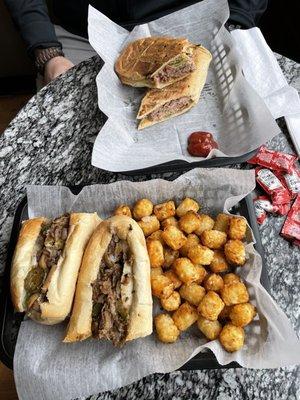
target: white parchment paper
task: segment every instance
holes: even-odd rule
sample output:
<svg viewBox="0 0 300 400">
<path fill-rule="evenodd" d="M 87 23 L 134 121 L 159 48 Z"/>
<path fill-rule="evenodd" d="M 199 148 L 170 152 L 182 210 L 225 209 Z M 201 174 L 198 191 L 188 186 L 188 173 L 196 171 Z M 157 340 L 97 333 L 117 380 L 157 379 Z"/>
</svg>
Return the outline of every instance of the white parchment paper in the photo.
<svg viewBox="0 0 300 400">
<path fill-rule="evenodd" d="M 90 5 L 88 23 L 89 41 L 105 63 L 97 77 L 98 101 L 99 108 L 108 116 L 108 120 L 97 136 L 93 149 L 92 164 L 103 169 L 113 171 L 125 171 L 143 168 L 174 160 L 198 161 L 202 158 L 192 157 L 187 153 L 187 137 L 194 131 L 208 131 L 214 134 L 220 150 L 211 152 L 210 157 L 214 155 L 239 156 L 255 149 L 279 133 L 279 129 L 267 107 L 242 74 L 241 63 L 236 44 L 224 25 L 229 16 L 227 0 L 205 0 L 146 24 L 135 27 L 131 33 L 114 23 Z M 154 35 L 180 37 L 185 37 L 194 43 L 201 43 L 211 51 L 213 58 L 209 71 L 207 81 L 198 104 L 187 113 L 138 132 L 136 117 L 140 102 L 145 92 L 144 88 L 133 88 L 122 84 L 114 71 L 114 64 L 121 50 L 130 42 L 139 38 Z"/>
<path fill-rule="evenodd" d="M 20 400 L 65 400 L 113 389 L 123 386 L 154 372 L 167 372 L 177 369 L 202 349 L 211 348 L 221 365 L 234 361 L 245 367 L 256 368 L 269 368 L 297 364 L 300 360 L 300 351 L 299 342 L 287 318 L 260 284 L 260 277 L 262 265 L 260 256 L 254 251 L 252 233 L 248 228 L 247 241 L 247 263 L 236 271 L 246 282 L 249 289 L 251 301 L 257 307 L 258 315 L 253 323 L 246 328 L 246 344 L 240 351 L 231 354 L 224 351 L 217 340 L 207 343 L 198 330 L 193 328 L 184 334 L 177 343 L 166 345 L 159 342 L 154 335 L 128 343 L 122 349 L 114 348 L 109 342 L 92 340 L 65 345 L 62 340 L 66 327 L 65 323 L 53 326 L 43 326 L 29 320 L 23 322 L 20 329 L 14 359 L 14 370 L 17 389 Z M 32 186 L 27 188 L 30 217 L 43 215 L 51 218 L 68 211 L 97 211 L 102 218 L 108 217 L 119 203 L 133 204 L 138 198 L 147 197 L 156 203 L 172 198 L 178 201 L 187 196 L 193 197 L 201 203 L 203 212 L 215 214 L 232 207 L 256 186 L 253 172 L 229 169 L 217 169 L 206 170 L 196 169 L 183 175 L 173 182 L 161 180 L 153 180 L 137 183 L 121 181 L 107 185 L 96 185 L 84 187 L 80 194 L 75 196 L 66 187 Z"/>
</svg>

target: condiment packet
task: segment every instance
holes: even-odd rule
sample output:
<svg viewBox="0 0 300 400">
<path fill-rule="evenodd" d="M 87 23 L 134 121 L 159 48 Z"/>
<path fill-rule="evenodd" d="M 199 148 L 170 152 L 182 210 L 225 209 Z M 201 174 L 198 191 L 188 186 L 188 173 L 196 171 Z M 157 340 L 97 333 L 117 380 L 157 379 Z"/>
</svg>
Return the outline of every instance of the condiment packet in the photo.
<svg viewBox="0 0 300 400">
<path fill-rule="evenodd" d="M 275 206 L 286 204 L 291 202 L 291 197 L 287 189 L 273 172 L 266 168 L 257 167 L 255 171 L 256 173 L 256 180 L 269 196 L 271 197 L 272 203 Z"/>
<path fill-rule="evenodd" d="M 300 193 L 300 171 L 297 165 L 295 163 L 289 173 L 287 173 L 283 174 L 283 178 L 288 189 L 293 199 L 294 198 Z"/>
<path fill-rule="evenodd" d="M 262 224 L 263 224 L 267 217 L 267 212 L 262 208 L 260 206 L 257 201 L 254 200 L 254 209 L 256 217 L 257 223 L 261 225 Z"/>
<path fill-rule="evenodd" d="M 292 240 L 293 240 L 293 243 L 298 245 L 300 240 L 300 195 L 298 195 L 288 214 L 288 215 L 281 231 L 281 235 L 287 239 Z"/>
<path fill-rule="evenodd" d="M 298 157 L 297 156 L 281 152 L 271 150 L 267 149 L 267 147 L 263 145 L 259 149 L 256 155 L 249 160 L 248 159 L 248 163 L 252 164 L 256 164 L 261 166 L 266 167 L 272 170 L 282 171 L 290 173 L 292 170 L 294 164 Z"/>
</svg>

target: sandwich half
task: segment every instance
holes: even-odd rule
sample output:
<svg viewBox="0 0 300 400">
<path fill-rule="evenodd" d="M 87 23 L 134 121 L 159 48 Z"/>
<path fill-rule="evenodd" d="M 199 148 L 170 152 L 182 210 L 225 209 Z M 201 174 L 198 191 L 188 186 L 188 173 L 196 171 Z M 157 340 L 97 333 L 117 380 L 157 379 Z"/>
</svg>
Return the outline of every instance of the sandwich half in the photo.
<svg viewBox="0 0 300 400">
<path fill-rule="evenodd" d="M 199 100 L 201 92 L 206 81 L 209 65 L 212 58 L 211 53 L 205 48 L 201 46 L 197 46 L 194 51 L 193 55 L 196 68 L 190 75 L 160 90 L 156 89 L 150 89 L 146 94 L 142 100 L 137 117 L 140 121 L 138 127 L 139 130 L 184 113 L 197 104 Z"/>
<path fill-rule="evenodd" d="M 70 312 L 75 291 L 77 277 L 85 247 L 91 235 L 101 220 L 96 213 L 71 213 L 52 220 L 43 217 L 31 219 L 24 222 L 20 232 L 11 267 L 11 294 L 14 307 L 19 312 L 26 312 L 29 317 L 38 322 L 50 325 L 58 323 L 64 320 Z"/>
<path fill-rule="evenodd" d="M 187 39 L 183 38 L 157 37 L 150 37 L 137 40 L 131 43 L 122 51 L 115 64 L 115 70 L 123 84 L 140 87 L 162 88 L 171 84 L 185 77 L 195 70 L 195 66 L 193 56 L 195 45 L 191 44 Z"/>
<path fill-rule="evenodd" d="M 98 225 L 87 246 L 83 259 L 78 279 L 73 309 L 64 342 L 72 342 L 82 340 L 92 336 L 97 339 L 108 339 L 116 346 L 121 346 L 127 341 L 152 334 L 152 301 L 150 279 L 150 264 L 143 232 L 137 223 L 132 219 L 126 216 L 114 216 Z"/>
</svg>

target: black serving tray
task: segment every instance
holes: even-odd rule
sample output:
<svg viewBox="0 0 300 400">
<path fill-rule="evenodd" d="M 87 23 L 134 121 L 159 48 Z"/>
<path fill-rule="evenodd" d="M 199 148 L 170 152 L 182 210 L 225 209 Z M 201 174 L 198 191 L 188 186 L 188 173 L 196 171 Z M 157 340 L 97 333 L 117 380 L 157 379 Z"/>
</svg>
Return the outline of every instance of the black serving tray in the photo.
<svg viewBox="0 0 300 400">
<path fill-rule="evenodd" d="M 13 368 L 13 359 L 19 328 L 24 317 L 24 313 L 17 313 L 14 311 L 10 296 L 10 268 L 14 250 L 18 238 L 18 234 L 23 220 L 28 219 L 27 199 L 25 196 L 17 207 L 14 218 L 7 254 L 6 267 L 3 276 L 0 281 L 0 359 L 5 365 L 11 369 Z M 252 196 L 251 194 L 246 197 L 236 206 L 230 212 L 241 215 L 246 217 L 253 231 L 256 241 L 255 247 L 262 257 L 263 261 L 263 266 L 261 278 L 262 285 L 269 291 L 269 281 L 264 261 L 264 255 L 254 211 Z M 240 367 L 238 363 L 233 362 L 224 366 L 219 365 L 213 353 L 209 349 L 197 355 L 180 368 L 180 370 L 214 369 L 219 368 L 233 368 Z M 71 187 L 73 194 L 78 194 L 83 187 Z"/>
</svg>

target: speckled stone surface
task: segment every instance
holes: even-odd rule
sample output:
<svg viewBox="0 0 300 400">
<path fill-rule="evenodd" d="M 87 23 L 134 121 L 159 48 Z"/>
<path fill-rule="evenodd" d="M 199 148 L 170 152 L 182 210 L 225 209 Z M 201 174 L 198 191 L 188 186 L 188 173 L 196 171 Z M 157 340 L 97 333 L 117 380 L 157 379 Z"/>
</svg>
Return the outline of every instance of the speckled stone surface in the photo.
<svg viewBox="0 0 300 400">
<path fill-rule="evenodd" d="M 172 173 L 126 177 L 121 174 L 107 173 L 91 166 L 92 137 L 97 134 L 104 120 L 98 109 L 95 79 L 101 65 L 99 58 L 94 58 L 79 65 L 40 91 L 20 112 L 0 138 L 0 272 L 3 272 L 11 226 L 16 207 L 25 194 L 26 184 L 51 184 L 72 185 L 98 183 L 108 183 L 119 179 L 144 180 L 158 177 L 169 179 L 177 177 L 180 173 Z M 300 371 L 295 367 L 271 370 L 227 369 L 178 372 L 167 374 L 154 374 L 120 390 L 92 396 L 90 400 L 129 399 L 253 399 L 288 400 L 299 399 Z M 266 265 L 270 279 L 272 296 L 286 313 L 299 335 L 300 329 L 300 308 L 299 281 L 300 249 L 289 245 L 279 234 L 284 218 L 270 217 L 260 229 L 261 236 L 265 251 Z M 278 55 L 278 60 L 289 83 L 300 91 L 300 65 Z M 285 123 L 279 120 L 282 132 L 268 144 L 268 147 L 292 153 L 293 147 L 288 138 Z M 237 168 L 244 167 L 236 164 Z"/>
</svg>

